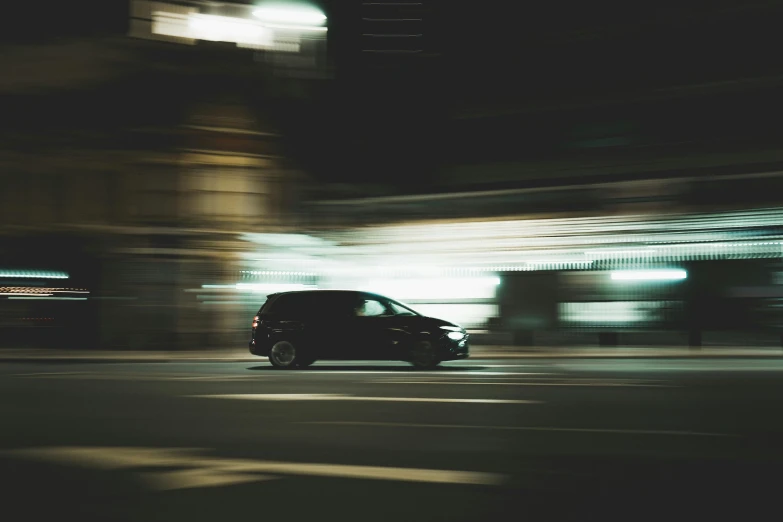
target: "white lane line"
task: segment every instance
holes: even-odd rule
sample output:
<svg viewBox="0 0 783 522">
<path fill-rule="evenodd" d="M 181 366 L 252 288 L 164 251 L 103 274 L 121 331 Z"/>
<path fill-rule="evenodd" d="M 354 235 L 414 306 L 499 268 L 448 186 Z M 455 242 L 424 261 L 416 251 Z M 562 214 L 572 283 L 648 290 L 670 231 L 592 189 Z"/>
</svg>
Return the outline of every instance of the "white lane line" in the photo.
<svg viewBox="0 0 783 522">
<path fill-rule="evenodd" d="M 141 473 L 141 477 L 151 489 L 163 491 L 210 487 L 219 487 L 278 479 L 279 477 L 246 473 L 230 473 L 212 469 L 188 469 L 183 470 Z"/>
<path fill-rule="evenodd" d="M 281 478 L 273 475 L 296 475 L 354 479 L 399 481 L 446 484 L 501 485 L 508 479 L 505 475 L 483 472 L 332 464 L 268 461 L 212 457 L 199 455 L 204 450 L 168 448 L 95 447 L 44 447 L 8 451 L 3 453 L 12 457 L 70 465 L 102 470 L 159 467 L 173 467 L 181 470 L 142 473 L 142 477 L 151 488 L 165 490 L 189 488 L 222 486 L 253 481 Z"/>
<path fill-rule="evenodd" d="M 520 427 L 516 426 L 488 426 L 466 425 L 423 424 L 409 423 L 369 422 L 357 421 L 304 421 L 299 424 L 323 425 L 383 427 L 421 428 L 444 429 L 487 430 L 518 431 L 547 432 L 582 433 L 596 433 L 638 435 L 696 436 L 703 437 L 739 437 L 739 435 L 731 434 L 673 430 L 647 430 L 625 429 L 581 428 L 570 428 L 539 426 Z"/>
<path fill-rule="evenodd" d="M 481 399 L 439 398 L 415 397 L 400 397 L 356 396 L 337 394 L 219 394 L 215 395 L 189 395 L 185 397 L 198 398 L 239 400 L 278 401 L 366 401 L 389 402 L 411 402 L 434 403 L 471 403 L 494 404 L 534 404 L 539 403 L 543 401 L 527 400 Z"/>
<path fill-rule="evenodd" d="M 485 385 L 518 386 L 554 386 L 577 387 L 636 387 L 659 388 L 674 388 L 679 386 L 670 385 L 652 384 L 619 383 L 601 382 L 563 382 L 559 383 L 545 382 L 466 382 L 434 381 L 418 381 L 414 380 L 406 381 L 389 381 L 375 380 L 364 382 L 379 384 L 402 384 L 406 385 L 415 384 L 459 385 Z"/>
</svg>

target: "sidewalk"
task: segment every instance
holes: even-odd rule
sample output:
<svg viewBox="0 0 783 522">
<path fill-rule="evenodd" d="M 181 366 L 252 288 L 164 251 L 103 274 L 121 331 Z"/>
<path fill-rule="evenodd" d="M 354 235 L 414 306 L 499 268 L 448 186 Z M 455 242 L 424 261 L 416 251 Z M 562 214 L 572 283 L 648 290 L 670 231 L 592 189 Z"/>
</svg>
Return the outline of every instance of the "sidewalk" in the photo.
<svg viewBox="0 0 783 522">
<path fill-rule="evenodd" d="M 667 347 L 600 348 L 590 347 L 537 348 L 506 346 L 473 346 L 471 350 L 471 359 L 521 359 L 544 358 L 783 358 L 783 349 L 777 348 L 708 347 L 698 349 Z M 171 362 L 252 362 L 265 361 L 266 358 L 254 356 L 242 349 L 176 352 L 152 351 L 143 352 L 125 351 L 79 351 L 40 349 L 0 349 L 0 362 L 95 362 L 118 363 Z"/>
</svg>

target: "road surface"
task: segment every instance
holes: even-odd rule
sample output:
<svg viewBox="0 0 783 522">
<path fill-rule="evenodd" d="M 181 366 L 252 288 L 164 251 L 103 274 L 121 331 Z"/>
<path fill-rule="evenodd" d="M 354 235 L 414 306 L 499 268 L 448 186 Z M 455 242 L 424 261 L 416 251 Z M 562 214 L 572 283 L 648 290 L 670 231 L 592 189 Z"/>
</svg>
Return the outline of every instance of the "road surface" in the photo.
<svg viewBox="0 0 783 522">
<path fill-rule="evenodd" d="M 470 360 L 448 363 L 434 372 L 417 372 L 400 363 L 323 363 L 301 371 L 274 371 L 267 362 L 37 363 L 1 363 L 0 373 L 0 475 L 3 479 L 3 508 L 8 520 L 182 521 L 221 520 L 398 520 L 700 520 L 715 517 L 754 520 L 776 512 L 783 450 L 783 362 L 770 359 L 681 360 L 559 359 L 544 360 Z"/>
</svg>

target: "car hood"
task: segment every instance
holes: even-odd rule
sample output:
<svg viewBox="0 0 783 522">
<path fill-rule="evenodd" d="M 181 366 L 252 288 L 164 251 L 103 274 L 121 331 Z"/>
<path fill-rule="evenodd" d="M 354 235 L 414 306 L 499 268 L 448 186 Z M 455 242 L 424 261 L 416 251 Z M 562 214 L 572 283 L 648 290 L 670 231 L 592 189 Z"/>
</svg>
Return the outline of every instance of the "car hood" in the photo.
<svg viewBox="0 0 783 522">
<path fill-rule="evenodd" d="M 429 327 L 436 328 L 443 326 L 462 328 L 460 325 L 444 320 L 436 318 L 431 317 L 421 316 L 421 321 Z"/>
</svg>

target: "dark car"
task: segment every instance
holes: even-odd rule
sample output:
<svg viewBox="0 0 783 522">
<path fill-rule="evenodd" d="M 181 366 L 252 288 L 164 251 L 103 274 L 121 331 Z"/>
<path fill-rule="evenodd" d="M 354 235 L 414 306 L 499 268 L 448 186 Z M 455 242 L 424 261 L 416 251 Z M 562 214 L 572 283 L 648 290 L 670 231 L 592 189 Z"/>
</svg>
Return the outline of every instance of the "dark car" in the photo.
<svg viewBox="0 0 783 522">
<path fill-rule="evenodd" d="M 421 315 L 403 304 L 384 296 L 356 291 L 314 290 L 271 294 L 253 319 L 250 352 L 255 355 L 268 356 L 272 365 L 278 368 L 306 367 L 319 359 L 342 360 L 394 360 L 411 362 L 417 368 L 433 368 L 443 361 L 468 358 L 468 335 L 464 329 L 453 323 Z"/>
</svg>

